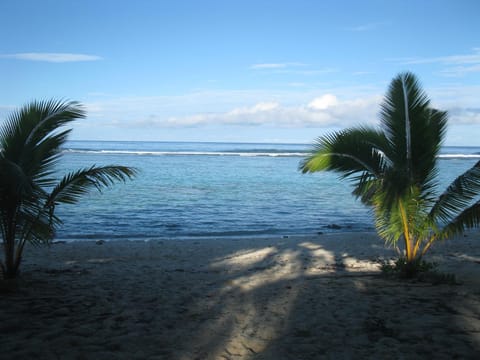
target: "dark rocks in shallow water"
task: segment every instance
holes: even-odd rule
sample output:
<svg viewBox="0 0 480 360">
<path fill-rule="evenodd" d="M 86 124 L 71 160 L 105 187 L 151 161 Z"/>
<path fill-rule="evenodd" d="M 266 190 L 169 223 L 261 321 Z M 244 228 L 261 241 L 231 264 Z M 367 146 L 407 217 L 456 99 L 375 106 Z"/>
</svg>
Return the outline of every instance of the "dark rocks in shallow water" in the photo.
<svg viewBox="0 0 480 360">
<path fill-rule="evenodd" d="M 102 245 L 106 242 L 103 240 L 97 240 L 96 243 L 98 245 Z"/>
<path fill-rule="evenodd" d="M 335 224 L 328 224 L 330 225 L 326 225 L 325 228 L 334 230 L 338 230 L 342 229 L 342 226 Z"/>
</svg>

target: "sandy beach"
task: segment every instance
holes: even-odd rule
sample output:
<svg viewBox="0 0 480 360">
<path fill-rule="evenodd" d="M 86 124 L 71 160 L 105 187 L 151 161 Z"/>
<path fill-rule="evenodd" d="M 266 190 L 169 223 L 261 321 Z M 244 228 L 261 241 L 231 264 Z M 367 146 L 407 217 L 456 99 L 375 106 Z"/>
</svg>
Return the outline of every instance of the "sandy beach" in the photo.
<svg viewBox="0 0 480 360">
<path fill-rule="evenodd" d="M 0 358 L 5 359 L 290 359 L 475 359 L 480 355 L 480 235 L 475 233 L 434 246 L 427 259 L 438 262 L 440 271 L 456 274 L 457 285 L 433 281 L 403 281 L 381 277 L 380 261 L 395 258 L 395 251 L 386 248 L 374 233 L 321 234 L 313 237 L 170 240 L 62 243 L 46 248 L 28 247 L 25 251 L 19 291 L 0 295 Z"/>
</svg>

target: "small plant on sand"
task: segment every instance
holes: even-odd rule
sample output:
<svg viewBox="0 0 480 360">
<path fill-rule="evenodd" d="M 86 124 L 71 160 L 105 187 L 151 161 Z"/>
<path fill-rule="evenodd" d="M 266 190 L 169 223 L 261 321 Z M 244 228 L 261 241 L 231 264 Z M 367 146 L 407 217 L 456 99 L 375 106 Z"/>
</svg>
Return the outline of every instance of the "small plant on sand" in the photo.
<svg viewBox="0 0 480 360">
<path fill-rule="evenodd" d="M 29 242 L 36 244 L 48 243 L 53 237 L 56 228 L 61 224 L 61 220 L 55 215 L 55 209 L 58 204 L 72 204 L 77 202 L 79 198 L 93 188 L 99 190 L 103 187 L 112 185 L 117 181 L 124 181 L 135 176 L 136 170 L 128 167 L 120 166 L 94 166 L 66 174 L 61 180 L 56 178 L 54 168 L 62 154 L 61 148 L 71 130 L 61 128 L 77 119 L 84 118 L 85 114 L 81 106 L 75 102 L 45 101 L 47 102 L 33 102 L 12 113 L 0 127 L 0 229 L 3 242 L 4 262 L 0 262 L 1 276 L 6 279 L 14 279 L 18 274 L 25 244 Z"/>
<path fill-rule="evenodd" d="M 379 128 L 367 127 L 356 127 L 333 133 L 319 138 L 312 153 L 301 162 L 300 169 L 304 172 L 335 171 L 352 180 L 354 187 L 353 194 L 367 205 L 373 208 L 377 232 L 388 243 L 397 246 L 399 242 L 404 244 L 401 263 L 406 275 L 413 276 L 423 267 L 422 258 L 435 241 L 449 238 L 463 233 L 466 229 L 477 227 L 480 223 L 480 161 L 453 181 L 442 194 L 437 194 L 437 158 L 445 135 L 447 123 L 447 113 L 431 107 L 429 99 L 420 86 L 415 76 L 410 73 L 402 73 L 393 79 L 381 107 Z"/>
<path fill-rule="evenodd" d="M 437 270 L 439 264 L 432 262 L 428 262 L 422 259 L 418 259 L 412 262 L 407 262 L 404 257 L 400 257 L 393 263 L 385 262 L 380 265 L 383 276 L 404 279 L 414 279 L 418 281 L 427 282 L 435 285 L 442 284 L 457 285 L 458 283 L 454 274 L 441 272 Z"/>
<path fill-rule="evenodd" d="M 381 269 L 383 273 L 387 276 L 397 276 L 401 278 L 411 278 L 421 273 L 425 273 L 432 272 L 437 266 L 437 264 L 425 261 L 425 260 L 418 258 L 414 261 L 408 262 L 405 257 L 400 257 L 392 264 L 386 262 L 381 265 Z"/>
</svg>

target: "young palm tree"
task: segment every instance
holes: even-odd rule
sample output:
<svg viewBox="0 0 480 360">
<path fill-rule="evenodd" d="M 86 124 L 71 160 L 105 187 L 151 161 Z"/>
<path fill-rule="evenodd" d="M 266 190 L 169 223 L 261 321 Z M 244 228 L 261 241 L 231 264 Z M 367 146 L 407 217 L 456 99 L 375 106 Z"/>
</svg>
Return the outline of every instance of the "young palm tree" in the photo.
<svg viewBox="0 0 480 360">
<path fill-rule="evenodd" d="M 61 155 L 61 148 L 71 130 L 60 128 L 77 119 L 86 117 L 82 108 L 77 102 L 66 102 L 49 101 L 45 102 L 32 102 L 10 115 L 0 129 L 0 228 L 3 241 L 5 260 L 0 266 L 4 278 L 15 278 L 18 273 L 24 247 L 28 241 L 36 244 L 49 242 L 61 221 L 55 214 L 56 205 L 64 203 L 73 204 L 92 187 L 99 190 L 103 187 L 112 185 L 116 181 L 123 181 L 134 176 L 137 170 L 122 166 L 108 166 L 98 167 L 94 166 L 68 174 L 59 180 L 55 178 L 54 167 Z"/>
<path fill-rule="evenodd" d="M 447 113 L 432 108 L 428 98 L 420 86 L 415 76 L 410 73 L 402 73 L 393 79 L 386 96 L 381 107 L 379 128 L 361 127 L 353 128 L 327 135 L 318 139 L 312 153 L 301 162 L 300 168 L 304 173 L 329 170 L 341 173 L 343 178 L 354 180 L 354 194 L 366 204 L 373 207 L 377 231 L 386 242 L 396 245 L 399 240 L 404 242 L 404 255 L 407 268 L 414 269 L 422 257 L 436 240 L 451 237 L 480 224 L 480 162 L 458 177 L 439 197 L 436 192 L 437 158 L 446 131 Z"/>
</svg>

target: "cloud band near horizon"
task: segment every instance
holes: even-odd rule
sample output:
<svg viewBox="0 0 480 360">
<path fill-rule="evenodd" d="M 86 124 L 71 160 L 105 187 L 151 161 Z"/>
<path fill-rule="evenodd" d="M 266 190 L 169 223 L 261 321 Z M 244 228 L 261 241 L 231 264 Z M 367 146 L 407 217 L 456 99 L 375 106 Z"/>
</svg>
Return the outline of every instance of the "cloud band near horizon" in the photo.
<svg viewBox="0 0 480 360">
<path fill-rule="evenodd" d="M 26 53 L 4 54 L 0 55 L 0 58 L 9 59 L 23 60 L 28 61 L 35 61 L 55 63 L 77 62 L 96 61 L 102 60 L 103 58 L 99 56 L 93 55 L 84 54 L 64 53 L 42 53 L 32 52 L 30 53 Z"/>
</svg>

